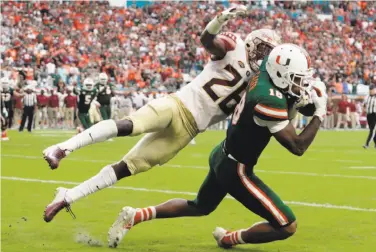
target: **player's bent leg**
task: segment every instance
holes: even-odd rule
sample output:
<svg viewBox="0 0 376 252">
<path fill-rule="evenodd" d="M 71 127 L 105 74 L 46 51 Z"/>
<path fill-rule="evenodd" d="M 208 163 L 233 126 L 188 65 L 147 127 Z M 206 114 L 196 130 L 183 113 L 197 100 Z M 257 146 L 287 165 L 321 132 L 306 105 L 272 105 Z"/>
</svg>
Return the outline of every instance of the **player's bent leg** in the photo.
<svg viewBox="0 0 376 252">
<path fill-rule="evenodd" d="M 289 207 L 265 184 L 255 175 L 253 174 L 248 175 L 246 168 L 243 164 L 238 164 L 237 172 L 238 174 L 238 181 L 229 189 L 229 193 L 251 211 L 268 221 L 254 224 L 253 226 L 246 230 L 240 230 L 232 232 L 228 232 L 221 240 L 222 244 L 229 245 L 233 245 L 243 243 L 265 243 L 288 238 L 296 232 L 297 225 L 295 216 Z M 240 239 L 234 239 L 235 235 L 238 238 L 240 233 Z"/>
<path fill-rule="evenodd" d="M 56 215 L 59 212 L 63 209 L 69 207 L 73 203 L 83 198 L 100 190 L 114 185 L 117 181 L 126 176 L 130 176 L 131 172 L 122 171 L 122 177 L 118 178 L 115 169 L 118 171 L 121 169 L 127 169 L 126 165 L 121 161 L 115 164 L 105 166 L 98 174 L 87 180 L 73 188 L 69 189 L 64 189 L 64 193 L 59 193 L 51 203 L 47 206 L 45 211 L 44 218 L 46 222 L 50 222 Z"/>
<path fill-rule="evenodd" d="M 149 207 L 140 209 L 136 209 L 131 207 L 124 207 L 116 220 L 112 225 L 108 233 L 108 242 L 110 247 L 117 247 L 118 245 L 130 230 L 134 226 L 140 223 L 154 219 L 185 217 L 196 217 L 206 215 L 210 213 L 216 208 L 226 195 L 226 191 L 220 186 L 216 179 L 214 172 L 211 169 L 205 180 L 201 186 L 196 199 L 192 201 L 188 201 L 184 199 L 173 199 L 154 207 Z"/>
<path fill-rule="evenodd" d="M 176 110 L 177 104 L 171 97 L 163 97 L 150 102 L 133 113 L 132 115 L 125 117 L 125 121 L 126 120 L 132 121 L 133 126 L 132 131 L 130 134 L 132 136 L 136 136 L 145 133 L 157 132 L 163 130 L 168 127 L 171 122 L 173 118 L 174 112 Z M 123 131 L 121 127 L 119 129 L 119 134 L 122 135 Z"/>
<path fill-rule="evenodd" d="M 171 218 L 187 216 L 201 216 L 201 214 L 196 207 L 189 205 L 187 200 L 183 199 L 173 199 L 154 207 L 149 207 L 137 209 L 130 207 L 124 207 L 120 212 L 117 218 L 110 228 L 108 232 L 108 243 L 109 247 L 117 247 L 131 229 L 136 225 L 143 222 L 158 218 Z"/>
<path fill-rule="evenodd" d="M 169 126 L 161 131 L 146 134 L 123 158 L 124 162 L 126 163 L 133 176 L 138 173 L 147 171 L 157 165 L 162 165 L 171 159 L 182 149 L 189 144 L 192 139 L 198 132 L 191 132 L 185 127 L 184 122 L 178 114 L 176 110 L 172 120 Z"/>
<path fill-rule="evenodd" d="M 52 169 L 57 168 L 61 159 L 72 152 L 85 146 L 96 143 L 107 141 L 107 140 L 117 136 L 135 136 L 147 132 L 160 131 L 170 125 L 173 117 L 173 109 L 177 112 L 177 103 L 171 98 L 160 99 L 155 100 L 137 111 L 130 116 L 122 120 L 117 121 L 111 120 L 106 120 L 102 121 L 71 138 L 66 141 L 50 147 L 43 151 L 44 157 Z M 84 121 L 83 116 L 79 114 L 80 121 Z"/>
</svg>

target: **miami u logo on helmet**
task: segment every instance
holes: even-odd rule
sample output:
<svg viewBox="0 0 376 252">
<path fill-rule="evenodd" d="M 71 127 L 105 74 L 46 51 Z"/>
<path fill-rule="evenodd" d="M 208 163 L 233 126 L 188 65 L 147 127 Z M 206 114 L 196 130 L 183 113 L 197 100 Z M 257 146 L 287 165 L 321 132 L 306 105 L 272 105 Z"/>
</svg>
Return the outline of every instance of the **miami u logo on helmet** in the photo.
<svg viewBox="0 0 376 252">
<path fill-rule="evenodd" d="M 280 61 L 281 56 L 279 54 L 276 59 L 276 63 L 283 66 L 288 66 L 290 63 L 291 59 L 289 58 L 288 57 L 285 64 L 281 64 Z"/>
</svg>

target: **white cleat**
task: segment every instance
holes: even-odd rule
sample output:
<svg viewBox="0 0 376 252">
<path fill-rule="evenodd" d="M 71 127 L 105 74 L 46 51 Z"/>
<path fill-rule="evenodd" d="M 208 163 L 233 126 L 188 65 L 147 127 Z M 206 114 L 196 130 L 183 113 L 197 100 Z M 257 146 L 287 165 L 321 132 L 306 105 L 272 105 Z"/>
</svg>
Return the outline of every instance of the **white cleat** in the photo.
<svg viewBox="0 0 376 252">
<path fill-rule="evenodd" d="M 222 240 L 224 236 L 228 233 L 228 231 L 220 227 L 216 227 L 212 234 L 213 234 L 214 238 L 216 241 L 219 247 L 227 249 L 232 247 L 231 245 L 227 245 L 222 243 Z"/>
<path fill-rule="evenodd" d="M 134 225 L 134 218 L 136 214 L 137 210 L 137 209 L 130 207 L 124 207 L 119 214 L 119 215 L 116 221 L 114 222 L 109 230 L 108 235 L 108 243 L 109 247 L 114 248 L 116 248 L 121 241 Z"/>
</svg>

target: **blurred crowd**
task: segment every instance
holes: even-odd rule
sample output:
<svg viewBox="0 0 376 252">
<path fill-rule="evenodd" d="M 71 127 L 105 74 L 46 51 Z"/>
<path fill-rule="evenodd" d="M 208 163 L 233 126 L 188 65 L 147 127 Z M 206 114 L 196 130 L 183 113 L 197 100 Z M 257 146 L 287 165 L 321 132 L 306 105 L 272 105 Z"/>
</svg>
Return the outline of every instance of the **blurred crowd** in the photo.
<svg viewBox="0 0 376 252">
<path fill-rule="evenodd" d="M 63 97 L 71 86 L 80 86 L 86 77 L 96 79 L 99 73 L 105 72 L 118 90 L 130 89 L 131 95 L 152 97 L 168 92 L 174 92 L 197 75 L 208 61 L 209 57 L 200 44 L 199 37 L 208 22 L 226 7 L 221 3 L 213 1 L 189 2 L 185 1 L 159 2 L 139 8 L 130 5 L 126 8 L 110 7 L 107 1 L 56 1 L 52 2 L 32 1 L 1 1 L 1 39 L 0 50 L 1 76 L 9 79 L 13 89 L 19 92 L 27 85 L 50 94 L 53 88 Z M 369 85 L 376 84 L 376 35 L 375 31 L 376 3 L 363 1 L 354 2 L 308 1 L 284 2 L 286 1 L 229 1 L 229 5 L 246 4 L 249 9 L 248 17 L 230 22 L 223 30 L 235 32 L 244 37 L 251 31 L 261 28 L 273 28 L 282 36 L 284 42 L 292 42 L 306 48 L 311 56 L 316 73 L 328 86 L 329 94 L 359 94 L 368 89 Z"/>
<path fill-rule="evenodd" d="M 19 88 L 27 82 L 36 81 L 37 86 L 65 86 L 81 82 L 85 76 L 106 72 L 114 82 L 122 86 L 140 88 L 167 88 L 173 90 L 178 89 L 185 79 L 193 78 L 203 67 L 210 57 L 200 45 L 199 37 L 206 24 L 225 7 L 221 4 L 211 1 L 201 2 L 160 2 L 141 8 L 111 8 L 107 2 L 90 1 L 49 2 L 31 1 L 25 2 L 1 1 L 1 62 L 2 72 L 10 77 Z M 260 1 L 248 4 L 250 10 L 248 18 L 232 21 L 224 29 L 245 35 L 255 29 L 267 27 L 277 30 L 286 42 L 292 42 L 307 48 L 313 60 L 313 66 L 324 81 L 338 93 L 351 93 L 357 84 L 370 84 L 376 82 L 376 41 L 374 20 L 376 16 L 376 2 L 339 2 L 317 1 L 309 2 L 301 1 L 297 3 L 272 1 Z"/>
</svg>

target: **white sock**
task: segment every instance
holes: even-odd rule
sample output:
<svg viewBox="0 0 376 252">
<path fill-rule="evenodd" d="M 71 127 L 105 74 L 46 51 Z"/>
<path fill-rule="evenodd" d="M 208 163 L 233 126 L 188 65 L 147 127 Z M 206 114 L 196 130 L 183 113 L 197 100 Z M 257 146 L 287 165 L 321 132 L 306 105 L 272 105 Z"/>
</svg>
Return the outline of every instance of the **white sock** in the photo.
<svg viewBox="0 0 376 252">
<path fill-rule="evenodd" d="M 63 150 L 68 154 L 82 147 L 92 144 L 105 141 L 109 139 L 117 136 L 118 130 L 116 124 L 114 120 L 104 120 L 94 125 L 88 129 L 78 134 L 73 137 L 62 143 L 58 144 L 58 147 Z"/>
<path fill-rule="evenodd" d="M 111 186 L 117 182 L 117 178 L 114 170 L 109 164 L 108 166 L 104 167 L 98 174 L 91 178 L 85 181 L 79 185 L 67 191 L 65 200 L 70 204 L 82 198 L 87 196 L 100 190 Z"/>
</svg>

